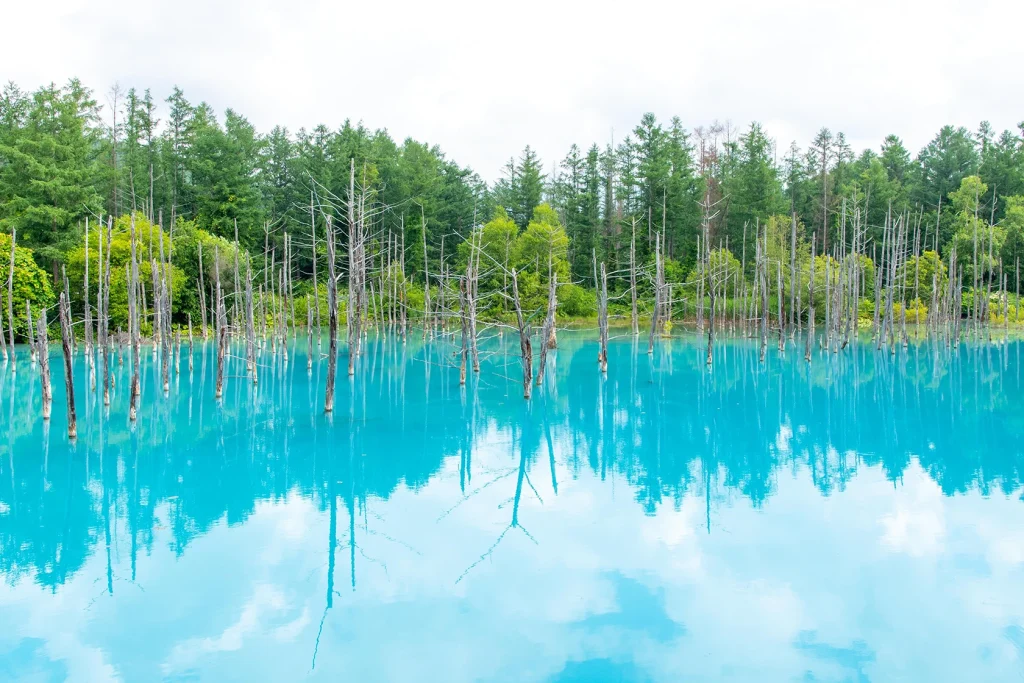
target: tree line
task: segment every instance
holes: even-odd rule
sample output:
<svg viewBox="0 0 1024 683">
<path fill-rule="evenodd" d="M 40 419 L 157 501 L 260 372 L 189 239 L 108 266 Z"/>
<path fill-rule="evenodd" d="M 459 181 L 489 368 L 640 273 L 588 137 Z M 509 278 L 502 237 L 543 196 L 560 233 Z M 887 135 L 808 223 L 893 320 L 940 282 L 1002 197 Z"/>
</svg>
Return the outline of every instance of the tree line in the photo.
<svg viewBox="0 0 1024 683">
<path fill-rule="evenodd" d="M 769 225 L 794 223 L 801 256 L 814 240 L 818 255 L 836 254 L 847 219 L 859 210 L 864 254 L 883 249 L 886 226 L 899 214 L 915 224 L 919 242 L 914 258 L 929 250 L 945 261 L 959 244 L 961 278 L 1014 289 L 1024 231 L 1024 126 L 998 134 L 984 121 L 975 132 L 947 125 L 915 156 L 895 134 L 885 138 L 878 149 L 855 152 L 842 134 L 823 128 L 803 150 L 794 143 L 782 151 L 758 122 L 739 130 L 719 123 L 687 129 L 678 117 L 664 123 L 648 113 L 623 140 L 572 147 L 550 171 L 530 146 L 507 163 L 498 182 L 488 185 L 472 170 L 448 158 L 439 147 L 411 139 L 397 142 L 386 131 L 345 120 L 337 129 L 324 125 L 292 132 L 280 126 L 261 134 L 244 116 L 230 109 L 220 114 L 205 103 L 194 104 L 176 87 L 160 106 L 150 90 L 111 88 L 102 106 L 96 93 L 76 79 L 62 86 L 50 84 L 30 92 L 8 83 L 0 97 L 0 233 L 17 233 L 17 242 L 52 279 L 49 285 L 32 270 L 39 301 L 46 303 L 68 269 L 80 283 L 87 218 L 95 225 L 133 213 L 176 251 L 176 225 L 186 243 L 172 261 L 184 268 L 185 283 L 172 282 L 175 317 L 199 313 L 190 246 L 214 238 L 227 255 L 234 245 L 265 263 L 269 253 L 284 254 L 286 235 L 300 235 L 299 247 L 289 249 L 299 285 L 312 277 L 316 257 L 326 261 L 324 205 L 348 202 L 354 164 L 378 250 L 400 251 L 401 278 L 422 284 L 431 266 L 467 259 L 466 241 L 481 232 L 479 247 L 504 267 L 477 275 L 506 279 L 509 268 L 536 276 L 524 289 L 544 295 L 548 272 L 555 267 L 563 287 L 574 284 L 592 291 L 587 302 L 574 290 L 559 298 L 578 315 L 597 309 L 597 261 L 613 274 L 653 262 L 660 243 L 667 282 L 693 280 L 714 250 L 737 260 L 745 278 L 755 277 L 755 237 Z M 348 234 L 341 228 L 336 235 L 343 255 Z M 626 279 L 613 277 L 612 289 L 623 290 Z"/>
</svg>

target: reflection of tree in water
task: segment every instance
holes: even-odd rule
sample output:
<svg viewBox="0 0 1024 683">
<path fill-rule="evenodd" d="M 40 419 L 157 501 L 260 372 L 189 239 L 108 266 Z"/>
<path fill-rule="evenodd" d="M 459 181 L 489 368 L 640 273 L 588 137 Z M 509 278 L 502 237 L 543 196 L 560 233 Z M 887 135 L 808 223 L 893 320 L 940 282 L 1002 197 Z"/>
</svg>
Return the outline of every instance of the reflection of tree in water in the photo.
<svg viewBox="0 0 1024 683">
<path fill-rule="evenodd" d="M 696 351 L 675 356 L 671 375 L 655 353 L 653 373 L 643 364 L 598 379 L 585 352 L 570 359 L 577 381 L 568 383 L 567 430 L 601 436 L 591 452 L 615 453 L 612 466 L 634 485 L 638 501 L 651 513 L 668 499 L 676 506 L 687 492 L 709 494 L 705 488 L 717 482 L 727 494 L 740 493 L 758 507 L 773 494 L 778 468 L 806 468 L 822 495 L 843 489 L 861 464 L 882 467 L 891 481 L 898 481 L 914 457 L 948 495 L 976 487 L 984 493 L 994 486 L 1007 495 L 1021 488 L 1023 459 L 1014 439 L 1022 420 L 1011 408 L 1021 388 L 1000 348 L 962 349 L 952 358 L 925 344 L 895 358 L 861 347 L 844 355 L 816 355 L 811 365 L 769 357 L 768 368 L 759 366 L 756 345 L 737 341 L 718 345 L 712 373 Z M 617 367 L 627 368 L 635 355 L 628 342 L 611 345 L 610 352 Z M 604 477 L 609 458 L 589 458 L 590 469 Z M 986 447 L 993 443 L 1007 444 L 1005 450 Z M 618 414 L 609 425 L 608 413 Z"/>
<path fill-rule="evenodd" d="M 298 491 L 332 519 L 332 551 L 348 550 L 351 575 L 361 554 L 356 534 L 387 536 L 367 502 L 387 499 L 400 487 L 418 490 L 440 472 L 447 457 L 457 458 L 460 491 L 465 501 L 487 488 L 511 486 L 509 532 L 523 528 L 518 514 L 522 495 L 534 495 L 535 460 L 542 457 L 554 490 L 588 469 L 599 478 L 623 477 L 649 515 L 666 504 L 678 507 L 687 495 L 704 497 L 709 520 L 718 501 L 740 495 L 759 507 L 774 494 L 779 469 L 806 471 L 823 496 L 842 490 L 861 466 L 878 467 L 898 483 L 914 458 L 947 495 L 973 490 L 1010 494 L 1021 489 L 1023 460 L 1016 438 L 1024 429 L 1024 415 L 1014 408 L 1020 396 L 1019 345 L 977 348 L 964 345 L 953 355 L 924 343 L 894 357 L 860 346 L 836 355 L 818 354 L 810 365 L 795 357 L 758 363 L 756 344 L 738 340 L 718 343 L 712 372 L 695 346 L 675 339 L 673 356 L 660 347 L 651 358 L 624 339 L 612 341 L 608 376 L 596 372 L 596 345 L 583 335 L 563 334 L 545 387 L 526 405 L 506 384 L 500 367 L 459 388 L 457 374 L 436 359 L 443 350 L 422 346 L 413 334 L 407 344 L 370 340 L 364 374 L 338 384 L 337 405 L 350 407 L 328 424 L 319 410 L 324 377 L 318 364 L 309 377 L 300 353 L 288 365 L 264 356 L 259 387 L 237 380 L 228 382 L 221 406 L 211 399 L 213 359 L 197 357 L 193 376 L 184 369 L 168 399 L 158 395 L 156 367 L 146 353 L 143 412 L 134 432 L 129 431 L 118 392 L 126 388 L 128 367 L 114 365 L 116 388 L 112 413 L 101 422 L 94 393 L 83 397 L 81 434 L 74 450 L 53 430 L 43 450 L 43 423 L 30 419 L 39 394 L 30 372 L 6 375 L 0 389 L 0 417 L 8 437 L 0 467 L 0 570 L 11 583 L 30 572 L 41 585 L 55 589 L 81 568 L 96 546 L 111 547 L 112 564 L 127 545 L 132 574 L 106 576 L 109 590 L 118 579 L 135 581 L 137 554 L 151 552 L 159 530 L 177 554 L 215 525 L 243 523 L 262 501 L 276 501 Z M 513 441 L 508 467 L 474 473 L 474 454 L 497 434 Z M 76 363 L 80 386 L 86 387 L 84 363 Z M 504 359 L 493 353 L 486 362 L 500 366 Z M 339 511 L 349 530 L 338 531 Z M 63 401 L 55 384 L 55 406 Z"/>
</svg>

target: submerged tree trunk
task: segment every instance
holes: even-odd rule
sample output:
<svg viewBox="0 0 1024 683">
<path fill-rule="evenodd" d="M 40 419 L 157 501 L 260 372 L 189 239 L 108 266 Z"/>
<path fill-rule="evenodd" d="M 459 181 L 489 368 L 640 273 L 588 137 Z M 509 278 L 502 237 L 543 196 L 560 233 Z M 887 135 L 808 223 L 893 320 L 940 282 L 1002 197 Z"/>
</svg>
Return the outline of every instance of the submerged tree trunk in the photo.
<svg viewBox="0 0 1024 683">
<path fill-rule="evenodd" d="M 524 399 L 530 399 L 533 376 L 532 369 L 532 348 L 529 328 L 524 319 L 519 296 L 516 272 L 513 268 L 512 273 L 513 303 L 515 311 L 520 341 L 523 376 L 523 385 Z"/>
<path fill-rule="evenodd" d="M 329 324 L 328 368 L 327 373 L 325 403 L 324 412 L 329 413 L 333 412 L 337 353 L 338 314 L 335 242 L 331 216 L 327 214 L 325 218 L 326 228 L 327 264 L 327 297 Z"/>
<path fill-rule="evenodd" d="M 129 333 L 131 338 L 132 358 L 132 375 L 130 387 L 130 396 L 129 419 L 133 424 L 136 420 L 140 393 L 140 371 L 141 339 L 141 325 L 139 309 L 139 273 L 136 249 L 136 226 L 133 214 L 130 223 L 130 255 L 131 259 L 129 281 Z"/>
<path fill-rule="evenodd" d="M 552 271 L 549 284 L 549 292 L 547 312 L 541 337 L 542 343 L 537 375 L 536 380 L 537 387 L 542 384 L 546 365 L 547 354 L 549 349 L 555 347 L 547 341 L 554 336 L 555 319 L 555 315 L 557 303 L 557 275 Z"/>
<path fill-rule="evenodd" d="M 52 396 L 49 362 L 49 349 L 46 308 L 41 308 L 38 325 L 39 363 L 40 378 L 42 390 L 42 419 L 47 422 L 51 417 Z"/>
<path fill-rule="evenodd" d="M 59 300 L 59 315 L 62 337 L 62 348 L 64 360 L 67 405 L 68 437 L 74 441 L 77 437 L 77 418 L 75 404 L 72 358 L 72 338 L 73 334 L 70 309 L 70 300 L 62 293 Z"/>
<path fill-rule="evenodd" d="M 599 361 L 599 368 L 602 373 L 607 373 L 608 358 L 607 355 L 608 333 L 608 308 L 607 275 L 605 265 L 602 261 L 601 268 L 601 280 L 598 309 L 599 339 L 600 344 L 598 357 Z"/>
</svg>

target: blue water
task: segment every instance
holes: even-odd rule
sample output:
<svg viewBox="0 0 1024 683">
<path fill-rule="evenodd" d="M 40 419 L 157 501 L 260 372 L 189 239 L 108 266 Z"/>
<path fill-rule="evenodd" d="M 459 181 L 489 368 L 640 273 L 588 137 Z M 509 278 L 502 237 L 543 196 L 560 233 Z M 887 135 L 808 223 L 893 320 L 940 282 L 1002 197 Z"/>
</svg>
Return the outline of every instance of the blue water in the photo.
<svg viewBox="0 0 1024 683">
<path fill-rule="evenodd" d="M 864 345 L 804 363 L 802 348 L 758 362 L 756 344 L 743 340 L 719 342 L 710 370 L 698 339 L 677 338 L 660 344 L 652 358 L 628 339 L 612 340 L 607 378 L 599 375 L 593 334 L 562 333 L 544 385 L 529 403 L 522 399 L 515 338 L 487 340 L 481 374 L 460 388 L 450 343 L 423 344 L 416 332 L 407 341 L 371 337 L 356 378 L 347 378 L 342 351 L 335 415 L 322 415 L 325 362 L 307 374 L 303 339 L 287 364 L 264 353 L 255 389 L 237 359 L 228 370 L 223 403 L 214 400 L 214 349 L 197 347 L 191 372 L 185 354 L 164 398 L 153 354 L 144 351 L 143 406 L 134 432 L 127 425 L 128 366 L 113 365 L 116 385 L 108 412 L 87 389 L 83 358 L 77 357 L 80 439 L 68 445 L 59 351 L 54 347 L 54 415 L 48 429 L 39 418 L 39 379 L 25 357 L 0 377 L 0 678 L 23 681 L 1019 681 L 1024 679 L 1024 412 L 1019 343 L 945 350 L 923 344 L 891 356 Z"/>
</svg>

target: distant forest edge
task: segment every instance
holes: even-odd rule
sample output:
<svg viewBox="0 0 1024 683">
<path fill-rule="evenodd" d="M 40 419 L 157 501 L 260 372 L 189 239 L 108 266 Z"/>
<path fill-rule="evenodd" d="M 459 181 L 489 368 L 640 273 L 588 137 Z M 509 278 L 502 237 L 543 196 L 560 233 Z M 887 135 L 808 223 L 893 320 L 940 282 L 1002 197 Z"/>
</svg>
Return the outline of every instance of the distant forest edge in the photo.
<svg viewBox="0 0 1024 683">
<path fill-rule="evenodd" d="M 753 278 L 757 235 L 764 235 L 767 257 L 792 266 L 779 276 L 779 292 L 788 292 L 794 277 L 802 289 L 808 273 L 830 265 L 810 261 L 850 253 L 848 231 L 856 212 L 863 255 L 882 257 L 887 226 L 901 215 L 906 255 L 886 283 L 909 282 L 898 295 L 905 303 L 913 290 L 918 311 L 929 306 L 930 287 L 941 285 L 954 246 L 962 285 L 1015 292 L 1024 230 L 1024 125 L 998 134 L 984 121 L 975 132 L 946 125 L 914 156 L 895 134 L 884 138 L 878 150 L 853 151 L 843 135 L 823 127 L 804 150 L 794 142 L 782 151 L 758 122 L 737 130 L 718 124 L 685 129 L 678 117 L 665 123 L 646 113 L 633 131 L 613 145 L 571 146 L 561 162 L 542 161 L 529 146 L 505 165 L 501 179 L 491 185 L 434 146 L 411 139 L 396 143 L 384 129 L 372 130 L 347 120 L 338 128 L 257 131 L 245 117 L 228 108 L 221 116 L 205 103 L 193 105 L 177 87 L 166 99 L 166 115 L 160 120 L 151 91 L 111 89 L 102 107 L 95 92 L 75 80 L 29 92 L 9 83 L 0 98 L 0 283 L 7 284 L 11 264 L 15 271 L 11 288 L 1 286 L 0 301 L 19 318 L 26 304 L 51 306 L 67 272 L 71 299 L 80 309 L 87 253 L 93 261 L 93 287 L 97 287 L 99 232 L 85 250 L 86 227 L 115 219 L 109 311 L 111 329 L 127 326 L 128 215 L 136 215 L 141 249 L 151 255 L 167 243 L 174 322 L 200 319 L 199 244 L 211 269 L 215 252 L 226 275 L 236 266 L 235 243 L 255 272 L 287 254 L 297 299 L 311 292 L 314 234 L 323 269 L 326 213 L 333 214 L 342 262 L 346 238 L 345 213 L 354 161 L 363 216 L 375 243 L 368 258 L 387 254 L 387 276 L 422 285 L 425 271 L 464 270 L 474 230 L 479 249 L 504 266 L 489 276 L 507 280 L 509 269 L 518 269 L 527 309 L 542 309 L 549 273 L 558 270 L 560 315 L 591 316 L 597 311 L 597 262 L 615 275 L 610 288 L 620 292 L 630 286 L 622 273 L 655 260 L 656 243 L 663 245 L 665 282 L 687 283 L 710 267 L 717 276 Z M 870 291 L 873 265 L 864 266 L 863 294 Z M 790 232 L 795 221 L 796 237 L 791 260 Z M 25 323 L 8 317 L 20 336 Z M 648 297 L 653 288 L 646 282 L 638 285 Z M 995 313 L 1014 311 L 1003 301 Z"/>
</svg>

